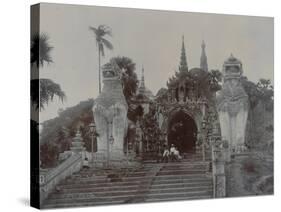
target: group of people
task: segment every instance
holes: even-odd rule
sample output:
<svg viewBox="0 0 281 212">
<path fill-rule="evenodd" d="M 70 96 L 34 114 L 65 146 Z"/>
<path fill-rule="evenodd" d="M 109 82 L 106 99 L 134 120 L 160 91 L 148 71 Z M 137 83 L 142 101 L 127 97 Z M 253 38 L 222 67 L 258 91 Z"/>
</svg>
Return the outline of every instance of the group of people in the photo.
<svg viewBox="0 0 281 212">
<path fill-rule="evenodd" d="M 164 162 L 166 163 L 170 161 L 172 162 L 176 161 L 180 161 L 182 158 L 182 157 L 179 152 L 178 148 L 173 144 L 171 144 L 170 149 L 168 146 L 164 146 L 163 154 L 162 152 L 161 155 L 161 160 L 160 157 L 158 157 L 157 162 Z"/>
</svg>

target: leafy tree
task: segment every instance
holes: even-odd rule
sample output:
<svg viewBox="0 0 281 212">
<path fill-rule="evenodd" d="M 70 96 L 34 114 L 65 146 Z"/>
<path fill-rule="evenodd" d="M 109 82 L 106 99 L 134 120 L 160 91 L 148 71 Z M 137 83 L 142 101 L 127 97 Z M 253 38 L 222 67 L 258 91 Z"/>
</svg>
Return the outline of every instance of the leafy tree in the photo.
<svg viewBox="0 0 281 212">
<path fill-rule="evenodd" d="M 256 84 L 251 81 L 248 80 L 245 76 L 241 78 L 241 82 L 244 89 L 248 96 L 249 100 L 250 110 L 252 110 L 256 107 L 259 102 L 259 100 L 260 94 L 257 88 Z"/>
<path fill-rule="evenodd" d="M 110 59 L 110 61 L 114 60 L 120 69 L 121 71 L 120 76 L 121 74 L 121 78 L 123 89 L 123 93 L 124 95 L 129 108 L 128 109 L 128 118 L 133 121 L 135 122 L 136 120 L 138 111 L 136 111 L 134 106 L 131 101 L 132 99 L 136 94 L 138 86 L 138 80 L 137 75 L 135 72 L 135 63 L 129 58 L 124 56 L 120 56 L 118 57 L 114 57 Z"/>
<path fill-rule="evenodd" d="M 273 86 L 271 86 L 270 80 L 260 79 L 258 83 L 253 82 L 248 80 L 247 77 L 242 77 L 241 80 L 242 85 L 249 98 L 249 107 L 248 130 L 247 128 L 249 138 L 247 140 L 249 146 L 257 145 L 261 141 L 261 137 L 265 134 L 271 133 L 270 130 L 267 130 L 267 125 L 265 117 L 269 115 L 267 113 L 272 111 L 273 105 Z"/>
<path fill-rule="evenodd" d="M 218 70 L 211 70 L 209 73 L 209 81 L 210 87 L 213 92 L 216 92 L 221 89 L 221 85 L 220 84 L 222 81 L 222 73 Z"/>
<path fill-rule="evenodd" d="M 41 34 L 34 34 L 31 39 L 31 62 L 32 66 L 34 63 L 37 67 L 37 69 L 40 65 L 43 66 L 46 61 L 48 63 L 53 62 L 51 57 L 50 54 L 50 53 L 53 48 L 53 47 L 49 45 L 49 38 L 47 34 L 43 33 Z"/>
<path fill-rule="evenodd" d="M 260 100 L 262 103 L 264 107 L 264 110 L 271 111 L 269 110 L 273 110 L 273 93 L 274 95 L 273 87 L 270 80 L 262 79 L 261 78 L 257 84 L 257 88 L 260 94 Z"/>
<path fill-rule="evenodd" d="M 57 161 L 58 161 L 59 150 L 57 145 L 56 143 L 48 142 L 49 143 L 44 143 L 44 144 L 40 146 L 40 158 L 42 165 L 41 163 L 42 168 L 48 168 L 53 167 L 55 166 Z"/>
<path fill-rule="evenodd" d="M 160 140 L 161 131 L 158 124 L 156 116 L 156 105 L 152 104 L 150 104 L 150 106 L 149 113 L 145 114 L 140 123 L 144 134 L 145 139 L 148 145 L 149 151 L 156 151 L 158 143 Z"/>
<path fill-rule="evenodd" d="M 99 77 L 99 93 L 101 93 L 101 64 L 100 66 L 101 60 L 101 56 L 104 57 L 104 47 L 105 47 L 110 50 L 114 49 L 113 48 L 113 44 L 112 46 L 111 42 L 104 38 L 107 35 L 112 36 L 112 34 L 111 30 L 108 26 L 104 25 L 99 25 L 97 28 L 90 26 L 89 29 L 94 32 L 96 44 L 98 47 L 98 53 Z"/>
<path fill-rule="evenodd" d="M 53 100 L 54 96 L 57 96 L 62 102 L 65 98 L 65 94 L 61 89 L 60 85 L 56 83 L 49 79 L 32 79 L 31 82 L 31 101 L 33 105 L 37 108 L 44 109 L 44 106 L 48 104 L 48 102 Z M 41 66 L 43 67 L 45 63 L 49 63 L 53 62 L 50 53 L 53 48 L 49 44 L 49 38 L 47 34 L 45 33 L 41 33 L 43 34 L 34 34 L 31 39 L 31 66 L 32 66 L 36 65 L 37 69 Z M 40 100 L 39 97 L 39 90 L 40 92 Z"/>
<path fill-rule="evenodd" d="M 126 99 L 127 103 L 130 103 L 131 98 L 135 95 L 138 87 L 138 80 L 137 75 L 135 72 L 135 68 L 136 64 L 130 58 L 126 57 L 122 56 L 124 57 L 115 57 L 111 59 L 114 59 L 121 70 L 121 77 L 123 88 L 123 92 Z"/>
</svg>

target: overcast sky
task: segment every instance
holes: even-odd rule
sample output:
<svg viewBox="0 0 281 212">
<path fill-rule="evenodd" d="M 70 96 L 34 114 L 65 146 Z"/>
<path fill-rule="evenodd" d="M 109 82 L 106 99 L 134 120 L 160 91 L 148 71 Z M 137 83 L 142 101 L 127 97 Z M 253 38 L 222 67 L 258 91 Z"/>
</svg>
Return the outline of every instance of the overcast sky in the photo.
<svg viewBox="0 0 281 212">
<path fill-rule="evenodd" d="M 56 100 L 48 105 L 40 114 L 40 122 L 56 117 L 58 109 L 73 106 L 84 100 L 98 97 L 98 53 L 93 32 L 89 31 L 89 26 L 96 27 L 102 23 L 112 28 L 113 36 L 108 38 L 114 46 L 114 51 L 105 50 L 105 56 L 102 60 L 102 64 L 107 62 L 112 56 L 126 56 L 131 58 L 136 64 L 137 73 L 140 79 L 141 66 L 144 65 L 146 85 L 155 94 L 161 87 L 165 87 L 169 77 L 173 75 L 179 64 L 182 36 L 184 34 L 187 59 L 189 68 L 198 67 L 200 63 L 201 45 L 202 40 L 205 39 L 209 69 L 217 69 L 221 70 L 224 60 L 228 58 L 231 53 L 242 61 L 245 75 L 252 81 L 256 81 L 260 78 L 270 78 L 273 82 L 273 53 L 274 49 L 273 36 L 273 18 L 223 15 L 181 12 L 159 11 L 83 6 L 52 4 L 41 4 L 41 19 L 40 30 L 50 35 L 50 43 L 54 48 L 51 53 L 54 63 L 45 66 L 40 71 L 41 78 L 49 78 L 60 84 L 67 96 L 67 101 L 62 104 Z"/>
</svg>

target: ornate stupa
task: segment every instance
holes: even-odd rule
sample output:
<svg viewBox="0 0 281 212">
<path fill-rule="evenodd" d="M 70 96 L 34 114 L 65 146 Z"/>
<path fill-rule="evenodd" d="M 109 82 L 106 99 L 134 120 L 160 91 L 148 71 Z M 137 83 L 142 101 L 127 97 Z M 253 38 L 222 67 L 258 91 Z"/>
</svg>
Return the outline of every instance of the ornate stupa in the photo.
<svg viewBox="0 0 281 212">
<path fill-rule="evenodd" d="M 154 98 L 154 96 L 151 90 L 148 89 L 145 85 L 144 70 L 143 66 L 142 68 L 142 72 L 140 85 L 138 89 L 138 94 L 142 95 L 143 96 L 145 97 L 143 98 L 148 98 L 149 100 L 153 100 Z"/>
</svg>

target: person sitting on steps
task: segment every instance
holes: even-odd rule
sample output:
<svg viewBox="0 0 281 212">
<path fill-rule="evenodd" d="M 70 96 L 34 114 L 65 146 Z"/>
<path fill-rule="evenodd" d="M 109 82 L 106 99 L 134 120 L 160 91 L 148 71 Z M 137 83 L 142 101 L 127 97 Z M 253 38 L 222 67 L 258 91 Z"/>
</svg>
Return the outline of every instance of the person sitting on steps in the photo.
<svg viewBox="0 0 281 212">
<path fill-rule="evenodd" d="M 170 153 L 168 148 L 165 144 L 163 155 L 162 158 L 162 162 L 163 162 L 167 163 L 169 159 L 169 155 Z"/>
<path fill-rule="evenodd" d="M 170 153 L 170 158 L 172 162 L 177 160 L 176 156 L 175 155 L 176 148 L 174 144 L 171 144 Z"/>
<path fill-rule="evenodd" d="M 176 146 L 174 153 L 176 160 L 179 161 L 183 158 L 182 157 L 179 152 L 178 148 Z"/>
</svg>

